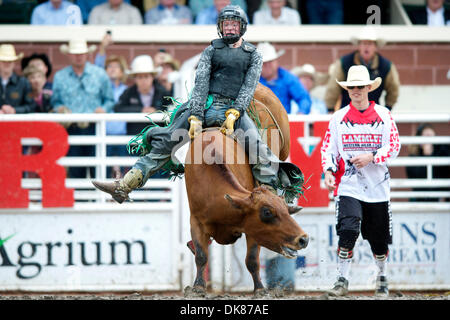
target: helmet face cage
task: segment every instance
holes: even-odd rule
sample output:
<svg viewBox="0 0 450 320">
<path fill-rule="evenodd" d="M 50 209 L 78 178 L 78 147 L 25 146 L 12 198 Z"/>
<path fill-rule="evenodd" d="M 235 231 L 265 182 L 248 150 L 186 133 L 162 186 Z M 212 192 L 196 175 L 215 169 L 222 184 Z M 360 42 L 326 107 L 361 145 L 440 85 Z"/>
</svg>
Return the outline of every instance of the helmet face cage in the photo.
<svg viewBox="0 0 450 320">
<path fill-rule="evenodd" d="M 217 26 L 218 32 L 223 38 L 223 22 L 227 20 L 238 21 L 240 22 L 240 32 L 239 36 L 242 37 L 246 31 L 247 27 L 247 19 L 245 14 L 240 7 L 236 6 L 228 6 L 223 9 L 218 18 Z"/>
</svg>

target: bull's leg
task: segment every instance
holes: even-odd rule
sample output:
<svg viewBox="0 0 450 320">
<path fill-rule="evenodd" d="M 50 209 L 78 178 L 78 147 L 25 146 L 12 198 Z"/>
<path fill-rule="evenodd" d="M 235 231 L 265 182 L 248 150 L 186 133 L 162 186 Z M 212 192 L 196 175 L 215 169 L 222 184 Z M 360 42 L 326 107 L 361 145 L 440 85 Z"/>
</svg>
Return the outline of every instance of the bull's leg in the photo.
<svg viewBox="0 0 450 320">
<path fill-rule="evenodd" d="M 254 293 L 258 295 L 259 294 L 264 294 L 266 291 L 261 281 L 260 276 L 260 263 L 259 261 L 260 247 L 252 237 L 246 236 L 247 246 L 247 251 L 246 260 L 245 260 L 247 268 L 251 275 L 254 283 Z"/>
<path fill-rule="evenodd" d="M 201 293 L 206 291 L 206 282 L 204 277 L 204 273 L 208 260 L 208 246 L 209 236 L 203 232 L 198 222 L 195 218 L 191 217 L 191 234 L 195 249 L 195 261 L 197 269 L 196 277 L 194 283 L 194 291 Z"/>
</svg>

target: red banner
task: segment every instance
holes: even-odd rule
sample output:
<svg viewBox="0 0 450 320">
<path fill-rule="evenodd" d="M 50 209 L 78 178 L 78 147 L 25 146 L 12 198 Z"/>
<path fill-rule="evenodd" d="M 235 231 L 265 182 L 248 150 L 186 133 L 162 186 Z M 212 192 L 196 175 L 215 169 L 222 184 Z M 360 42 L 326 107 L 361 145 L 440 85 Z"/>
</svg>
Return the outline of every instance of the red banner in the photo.
<svg viewBox="0 0 450 320">
<path fill-rule="evenodd" d="M 300 198 L 299 205 L 305 207 L 327 207 L 329 203 L 328 190 L 320 188 L 320 182 L 322 174 L 321 159 L 321 155 L 320 150 L 325 133 L 328 127 L 328 121 L 322 121 L 313 123 L 313 136 L 320 138 L 320 142 L 315 146 L 310 155 L 306 153 L 298 139 L 304 137 L 304 122 L 290 122 L 290 129 L 291 143 L 290 156 L 291 162 L 297 165 L 302 171 L 307 182 L 304 187 L 309 188 L 305 191 L 304 196 Z"/>
<path fill-rule="evenodd" d="M 21 180 L 25 171 L 29 171 L 37 173 L 40 177 L 42 182 L 42 207 L 72 207 L 74 203 L 74 196 L 73 189 L 66 189 L 65 184 L 66 173 L 65 168 L 55 162 L 60 158 L 67 154 L 69 148 L 67 131 L 60 124 L 51 122 L 4 122 L 0 124 L 0 148 L 1 152 L 0 171 L 0 184 L 3 188 L 0 192 L 0 208 L 27 208 L 29 205 L 29 198 L 28 191 L 21 188 Z M 38 153 L 24 156 L 21 141 L 22 138 L 39 138 L 42 142 L 42 148 Z"/>
</svg>

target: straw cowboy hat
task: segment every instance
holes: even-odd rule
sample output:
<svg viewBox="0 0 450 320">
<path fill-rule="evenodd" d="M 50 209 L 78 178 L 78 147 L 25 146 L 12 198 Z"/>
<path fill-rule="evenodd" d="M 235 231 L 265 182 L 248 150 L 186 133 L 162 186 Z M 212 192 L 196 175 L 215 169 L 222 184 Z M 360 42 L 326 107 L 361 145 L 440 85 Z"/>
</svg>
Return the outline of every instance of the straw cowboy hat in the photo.
<svg viewBox="0 0 450 320">
<path fill-rule="evenodd" d="M 168 53 L 164 53 L 162 56 L 161 63 L 163 64 L 167 64 L 171 65 L 174 70 L 179 70 L 180 66 L 180 63 L 169 54 Z"/>
<path fill-rule="evenodd" d="M 16 52 L 14 46 L 11 44 L 3 44 L 1 45 L 0 46 L 0 61 L 11 62 L 17 61 L 18 60 L 22 58 L 24 54 L 22 53 L 21 53 L 18 55 L 16 55 Z"/>
<path fill-rule="evenodd" d="M 370 26 L 364 26 L 366 27 L 362 28 L 358 36 L 354 37 L 351 38 L 351 42 L 356 45 L 361 41 L 365 40 L 372 41 L 376 42 L 377 46 L 380 47 L 384 46 L 387 42 L 382 38 L 378 37 L 377 33 L 374 27 Z"/>
<path fill-rule="evenodd" d="M 74 38 L 69 41 L 68 45 L 64 44 L 60 46 L 60 50 L 62 53 L 75 54 L 80 54 L 89 53 L 95 51 L 96 47 L 96 45 L 92 45 L 88 47 L 87 44 L 86 40 L 79 38 Z"/>
<path fill-rule="evenodd" d="M 119 64 L 120 68 L 122 71 L 123 75 L 121 79 L 122 82 L 125 82 L 127 77 L 127 75 L 128 65 L 126 60 L 123 56 L 117 55 L 111 55 L 107 57 L 105 61 L 105 70 L 109 65 L 109 64 L 113 62 L 117 62 Z"/>
<path fill-rule="evenodd" d="M 347 81 L 338 81 L 336 78 L 336 82 L 344 89 L 348 90 L 347 86 L 356 86 L 371 85 L 369 92 L 376 90 L 380 85 L 382 81 L 381 77 L 377 77 L 377 78 L 371 81 L 368 70 L 365 66 L 361 65 L 355 65 L 349 68 L 347 77 Z"/>
<path fill-rule="evenodd" d="M 142 55 L 135 57 L 131 64 L 131 70 L 128 70 L 126 74 L 131 75 L 142 73 L 147 73 L 156 74 L 160 72 L 160 70 L 159 69 L 154 67 L 154 64 L 152 59 L 151 56 L 147 55 Z"/>
<path fill-rule="evenodd" d="M 314 83 L 314 86 L 319 85 L 321 85 L 325 84 L 328 79 L 329 75 L 321 72 L 317 72 L 314 66 L 310 64 L 303 64 L 305 65 L 294 67 L 290 72 L 298 77 L 305 76 L 309 76 L 313 79 Z"/>
<path fill-rule="evenodd" d="M 285 50 L 281 50 L 277 52 L 274 46 L 268 42 L 263 42 L 258 44 L 257 49 L 261 54 L 263 59 L 263 62 L 266 62 L 271 61 L 277 59 L 282 56 L 285 52 Z"/>
<path fill-rule="evenodd" d="M 36 73 L 40 73 L 44 76 L 45 76 L 45 72 L 40 68 L 37 67 L 33 65 L 28 65 L 23 71 L 23 75 L 27 78 L 31 75 Z"/>
</svg>

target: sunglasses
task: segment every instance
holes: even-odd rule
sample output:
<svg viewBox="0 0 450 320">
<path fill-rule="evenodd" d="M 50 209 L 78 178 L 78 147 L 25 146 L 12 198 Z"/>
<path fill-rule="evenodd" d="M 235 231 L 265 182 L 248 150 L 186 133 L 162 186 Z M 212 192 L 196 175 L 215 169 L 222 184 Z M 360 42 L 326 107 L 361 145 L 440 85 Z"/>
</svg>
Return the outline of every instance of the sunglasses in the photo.
<svg viewBox="0 0 450 320">
<path fill-rule="evenodd" d="M 359 89 L 363 89 L 367 86 L 364 85 L 362 86 L 355 86 Z M 348 86 L 346 87 L 350 90 L 352 90 L 356 87 L 354 86 Z"/>
</svg>

